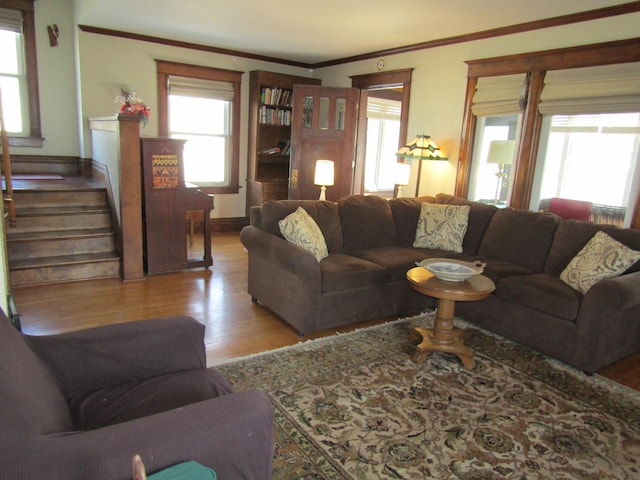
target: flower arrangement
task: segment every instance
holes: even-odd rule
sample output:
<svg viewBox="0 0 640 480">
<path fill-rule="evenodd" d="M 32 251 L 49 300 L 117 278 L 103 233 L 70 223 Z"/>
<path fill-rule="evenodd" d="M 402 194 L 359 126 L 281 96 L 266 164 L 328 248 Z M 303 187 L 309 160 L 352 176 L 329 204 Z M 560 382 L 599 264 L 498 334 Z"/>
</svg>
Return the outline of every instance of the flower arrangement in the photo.
<svg viewBox="0 0 640 480">
<path fill-rule="evenodd" d="M 121 95 L 116 96 L 114 102 L 120 103 L 119 113 L 138 115 L 142 121 L 144 126 L 147 124 L 150 116 L 150 108 L 143 102 L 141 98 L 135 96 L 135 92 L 126 92 L 125 90 L 121 90 Z"/>
</svg>

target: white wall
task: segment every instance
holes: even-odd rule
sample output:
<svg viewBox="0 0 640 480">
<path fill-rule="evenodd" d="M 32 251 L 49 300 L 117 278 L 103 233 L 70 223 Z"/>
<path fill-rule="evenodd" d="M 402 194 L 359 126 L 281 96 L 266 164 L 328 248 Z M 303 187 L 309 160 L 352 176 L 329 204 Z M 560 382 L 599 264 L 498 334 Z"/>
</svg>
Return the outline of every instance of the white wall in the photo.
<svg viewBox="0 0 640 480">
<path fill-rule="evenodd" d="M 80 156 L 78 137 L 76 87 L 74 51 L 75 26 L 73 20 L 72 0 L 55 0 L 51 1 L 35 1 L 35 21 L 42 133 L 44 140 L 42 148 L 11 147 L 11 154 Z M 51 24 L 57 24 L 60 32 L 58 47 L 50 47 L 47 27 Z"/>
<path fill-rule="evenodd" d="M 469 60 L 597 43 L 639 37 L 640 13 L 583 23 L 471 42 L 385 57 L 385 71 L 413 68 L 409 113 L 408 140 L 421 133 L 430 135 L 433 139 L 449 157 L 449 162 L 423 162 L 420 191 L 420 195 L 432 195 L 440 192 L 453 193 L 455 183 L 467 78 L 467 66 L 464 62 Z M 348 87 L 352 85 L 349 76 L 376 72 L 377 58 L 353 63 L 320 69 L 315 72 L 325 85 Z M 413 163 L 411 185 L 404 188 L 405 196 L 412 196 L 415 188 L 417 162 Z"/>
</svg>

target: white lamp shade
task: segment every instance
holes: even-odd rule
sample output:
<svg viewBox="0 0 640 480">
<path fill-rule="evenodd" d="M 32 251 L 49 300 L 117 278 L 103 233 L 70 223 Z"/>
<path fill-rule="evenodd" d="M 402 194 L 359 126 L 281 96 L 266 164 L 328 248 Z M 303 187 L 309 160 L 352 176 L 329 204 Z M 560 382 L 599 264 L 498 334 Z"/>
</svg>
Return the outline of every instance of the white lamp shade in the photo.
<svg viewBox="0 0 640 480">
<path fill-rule="evenodd" d="M 410 176 L 411 169 L 411 165 L 407 163 L 396 163 L 394 169 L 394 173 L 395 179 L 394 184 L 399 185 L 408 185 Z"/>
<path fill-rule="evenodd" d="M 330 160 L 317 160 L 315 168 L 314 184 L 324 186 L 330 186 L 334 185 L 334 162 Z"/>
<path fill-rule="evenodd" d="M 491 163 L 503 165 L 509 165 L 513 163 L 513 160 L 515 148 L 515 140 L 495 140 L 491 142 L 487 158 L 487 163 Z"/>
</svg>

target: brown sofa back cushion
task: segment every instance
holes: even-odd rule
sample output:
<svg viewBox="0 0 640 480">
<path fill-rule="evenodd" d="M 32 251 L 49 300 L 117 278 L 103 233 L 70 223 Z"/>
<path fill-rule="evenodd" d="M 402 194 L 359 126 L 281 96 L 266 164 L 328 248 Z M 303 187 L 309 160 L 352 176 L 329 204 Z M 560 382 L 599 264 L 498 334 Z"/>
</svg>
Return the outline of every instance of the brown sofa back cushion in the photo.
<svg viewBox="0 0 640 480">
<path fill-rule="evenodd" d="M 640 231 L 638 230 L 620 228 L 612 225 L 597 224 L 575 220 L 565 220 L 560 222 L 554 236 L 544 269 L 545 273 L 555 276 L 559 275 L 573 258 L 594 235 L 598 231 L 603 231 L 613 238 L 634 250 L 640 251 Z M 631 272 L 640 271 L 640 262 L 637 262 L 626 271 Z"/>
<path fill-rule="evenodd" d="M 468 222 L 468 227 L 463 242 L 463 252 L 472 255 L 477 254 L 481 241 L 492 218 L 498 209 L 493 205 L 488 205 L 468 200 L 448 194 L 441 193 L 436 196 L 436 202 L 440 204 L 457 205 L 469 205 L 470 208 Z"/>
<path fill-rule="evenodd" d="M 69 408 L 53 376 L 42 362 L 30 349 L 22 333 L 16 330 L 0 309 L 0 388 L 2 399 L 2 407 L 0 411 L 0 435 L 15 439 L 30 434 L 71 431 L 73 427 Z"/>
<path fill-rule="evenodd" d="M 388 201 L 381 197 L 375 196 L 354 195 L 346 197 L 338 201 L 340 220 L 342 227 L 344 251 L 348 253 L 373 248 L 395 245 L 395 225 L 390 205 Z"/>
<path fill-rule="evenodd" d="M 420 215 L 421 205 L 423 202 L 435 203 L 435 197 L 428 196 L 415 198 L 397 198 L 389 201 L 395 225 L 396 235 L 396 241 L 398 246 L 408 247 L 412 247 L 413 243 L 415 239 L 417 224 Z"/>
<path fill-rule="evenodd" d="M 554 234 L 560 218 L 552 214 L 535 212 L 507 207 L 503 209 L 499 209 L 492 217 L 481 243 L 478 251 L 480 255 L 507 262 L 527 268 L 533 272 L 542 272 L 545 265 L 546 257 L 549 251 Z"/>
<path fill-rule="evenodd" d="M 340 222 L 338 207 L 336 203 L 327 201 L 309 200 L 281 200 L 277 201 L 269 201 L 263 204 L 261 209 L 262 229 L 275 235 L 282 237 L 278 224 L 279 221 L 295 211 L 299 207 L 303 207 L 318 225 L 323 234 L 329 253 L 341 252 L 343 248 L 343 234 Z"/>
</svg>

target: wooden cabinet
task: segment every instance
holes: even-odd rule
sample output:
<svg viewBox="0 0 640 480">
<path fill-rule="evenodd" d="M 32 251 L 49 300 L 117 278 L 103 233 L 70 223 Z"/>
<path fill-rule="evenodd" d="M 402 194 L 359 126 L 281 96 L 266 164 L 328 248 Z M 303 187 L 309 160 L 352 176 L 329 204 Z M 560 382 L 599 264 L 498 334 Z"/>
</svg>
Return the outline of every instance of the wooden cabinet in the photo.
<svg viewBox="0 0 640 480">
<path fill-rule="evenodd" d="M 247 216 L 251 206 L 259 205 L 269 200 L 287 199 L 288 195 L 288 185 L 291 138 L 291 129 L 293 93 L 293 86 L 299 84 L 319 85 L 321 80 L 264 71 L 251 71 L 250 76 L 248 151 L 247 205 Z"/>
</svg>

